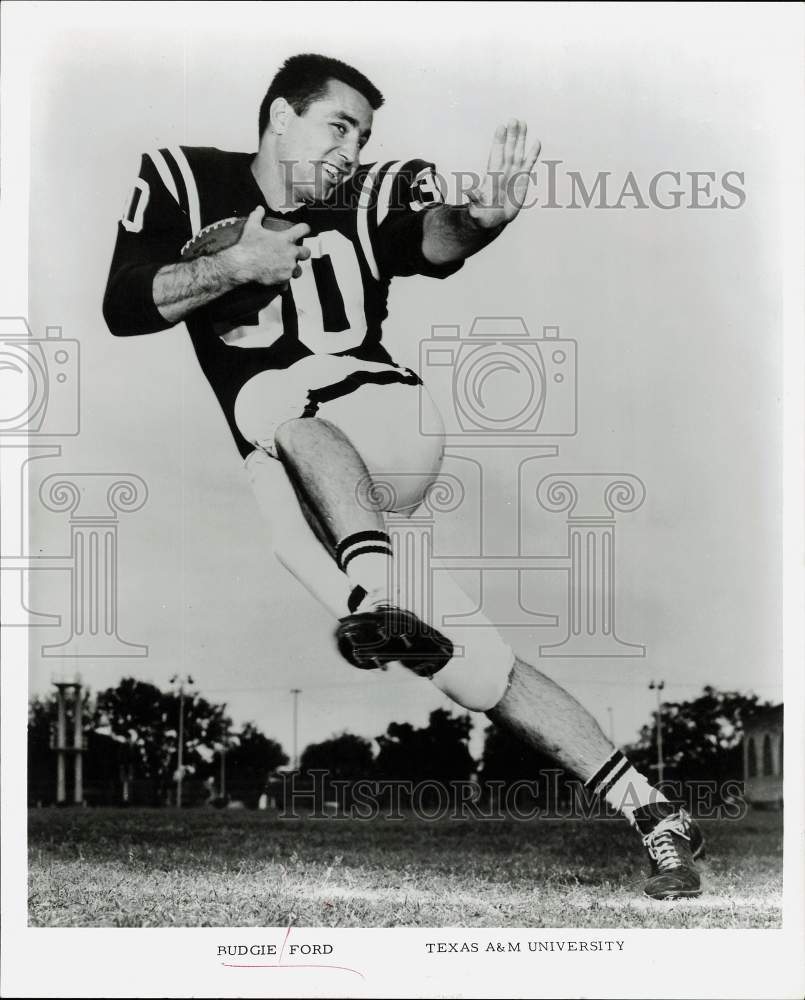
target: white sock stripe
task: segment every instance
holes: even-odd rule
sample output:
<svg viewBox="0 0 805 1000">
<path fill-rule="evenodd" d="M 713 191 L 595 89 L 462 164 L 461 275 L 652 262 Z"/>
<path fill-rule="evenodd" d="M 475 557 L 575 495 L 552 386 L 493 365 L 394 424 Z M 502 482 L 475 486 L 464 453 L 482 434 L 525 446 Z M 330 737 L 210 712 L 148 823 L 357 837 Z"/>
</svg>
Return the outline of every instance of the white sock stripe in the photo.
<svg viewBox="0 0 805 1000">
<path fill-rule="evenodd" d="M 391 540 L 387 533 L 377 531 L 370 532 L 361 532 L 342 541 L 337 548 L 337 557 L 341 559 L 354 548 L 361 545 L 369 544 L 386 546 L 391 548 Z"/>
<path fill-rule="evenodd" d="M 595 787 L 595 793 L 600 796 L 605 796 L 626 773 L 632 769 L 628 760 L 624 757 L 620 767 L 613 771 Z"/>
<path fill-rule="evenodd" d="M 587 787 L 596 788 L 610 775 L 615 768 L 619 767 L 621 763 L 627 759 L 621 751 L 615 750 L 590 778 L 585 783 Z"/>
<path fill-rule="evenodd" d="M 363 538 L 347 545 L 342 549 L 340 554 L 342 558 L 347 554 L 357 547 L 368 544 L 383 546 L 387 548 L 391 549 L 391 543 L 390 539 L 376 538 Z"/>
<path fill-rule="evenodd" d="M 355 558 L 362 555 L 371 554 L 375 554 L 384 556 L 391 558 L 393 554 L 391 547 L 376 543 L 363 543 L 350 550 L 341 557 L 340 563 L 342 570 L 346 570 L 348 564 Z"/>
</svg>

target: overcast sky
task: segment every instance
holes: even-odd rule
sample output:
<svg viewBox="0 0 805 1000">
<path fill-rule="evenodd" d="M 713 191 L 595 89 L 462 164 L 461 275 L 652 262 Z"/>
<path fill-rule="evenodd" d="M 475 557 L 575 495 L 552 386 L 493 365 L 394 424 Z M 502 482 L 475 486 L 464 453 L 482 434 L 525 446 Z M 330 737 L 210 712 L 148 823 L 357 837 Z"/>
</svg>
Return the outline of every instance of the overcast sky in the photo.
<svg viewBox="0 0 805 1000">
<path fill-rule="evenodd" d="M 646 501 L 617 523 L 617 629 L 622 639 L 647 647 L 640 659 L 539 657 L 539 643 L 559 642 L 566 628 L 564 573 L 525 573 L 523 597 L 530 610 L 560 616 L 560 627 L 505 630 L 513 648 L 579 696 L 608 731 L 611 706 L 617 742 L 631 740 L 654 706 L 648 681 L 663 678 L 669 699 L 691 698 L 707 683 L 780 699 L 780 258 L 775 187 L 779 177 L 772 38 L 764 38 L 760 19 L 733 7 L 728 20 L 679 6 L 658 17 L 643 7 L 611 24 L 611 12 L 585 7 L 480 9 L 407 5 L 357 11 L 295 6 L 280 24 L 273 5 L 168 7 L 161 25 L 132 5 L 52 8 L 42 22 L 40 56 L 33 68 L 30 320 L 36 333 L 55 323 L 82 346 L 82 434 L 64 441 L 62 457 L 31 463 L 31 497 L 45 474 L 79 472 L 133 472 L 148 483 L 149 499 L 139 512 L 121 516 L 119 532 L 120 636 L 148 646 L 148 657 L 62 663 L 39 656 L 39 645 L 65 637 L 63 629 L 34 629 L 29 686 L 42 694 L 57 673 L 78 670 L 95 691 L 131 674 L 164 686 L 174 672 L 191 673 L 204 696 L 226 702 L 237 726 L 251 719 L 291 750 L 291 688 L 301 688 L 301 745 L 346 729 L 373 738 L 393 720 L 423 724 L 431 708 L 452 704 L 428 684 L 395 669 L 379 676 L 349 669 L 335 653 L 329 616 L 269 557 L 264 530 L 223 417 L 199 369 L 184 329 L 120 341 L 108 334 L 99 310 L 117 223 L 144 149 L 177 143 L 254 150 L 258 105 L 278 63 L 298 51 L 323 51 L 358 65 L 386 95 L 364 161 L 421 156 L 445 172 L 482 169 L 494 125 L 511 116 L 524 117 L 543 143 L 542 160 L 558 161 L 559 202 L 567 202 L 567 171 L 579 171 L 589 183 L 606 170 L 617 193 L 631 171 L 646 202 L 651 181 L 660 171 L 680 171 L 684 206 L 692 201 L 690 171 L 713 172 L 718 197 L 725 172 L 740 172 L 745 200 L 739 209 L 649 208 L 531 208 L 493 245 L 446 282 L 398 278 L 392 288 L 387 339 L 400 362 L 414 364 L 433 324 L 457 324 L 466 332 L 475 316 L 523 316 L 532 334 L 551 324 L 577 343 L 579 427 L 576 436 L 547 439 L 560 453 L 533 463 L 535 480 L 552 473 L 630 472 L 646 485 Z M 483 457 L 490 543 L 506 546 L 519 508 L 529 555 L 562 555 L 567 545 L 565 515 L 539 509 L 532 492 L 518 500 L 510 488 L 522 452 L 499 448 Z M 477 482 L 459 460 L 444 465 L 467 489 L 467 502 L 436 524 L 441 555 L 476 554 L 478 534 Z M 55 555 L 69 550 L 68 519 L 33 504 L 32 529 L 35 549 Z M 64 616 L 69 604 L 65 573 L 33 574 L 32 606 Z M 484 585 L 503 599 L 501 575 L 488 573 Z M 449 391 L 433 386 L 441 407 L 452 406 Z M 541 164 L 537 195 L 547 193 L 547 167 Z"/>
</svg>

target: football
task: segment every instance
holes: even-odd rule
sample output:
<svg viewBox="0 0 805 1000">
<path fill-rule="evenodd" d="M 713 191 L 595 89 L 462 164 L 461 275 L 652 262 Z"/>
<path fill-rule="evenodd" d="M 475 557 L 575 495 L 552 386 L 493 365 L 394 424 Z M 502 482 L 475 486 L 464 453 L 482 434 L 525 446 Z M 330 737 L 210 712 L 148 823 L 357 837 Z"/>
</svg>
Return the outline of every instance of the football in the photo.
<svg viewBox="0 0 805 1000">
<path fill-rule="evenodd" d="M 205 306 L 212 318 L 219 322 L 235 324 L 239 321 L 255 315 L 272 301 L 285 288 L 287 283 L 270 287 L 253 281 L 231 290 Z M 205 227 L 183 246 L 180 252 L 181 260 L 188 261 L 213 254 L 232 246 L 239 240 L 247 221 L 246 217 L 232 217 L 220 220 Z M 283 231 L 293 227 L 296 223 L 287 220 L 264 216 L 261 224 L 264 228 L 276 231 Z"/>
</svg>

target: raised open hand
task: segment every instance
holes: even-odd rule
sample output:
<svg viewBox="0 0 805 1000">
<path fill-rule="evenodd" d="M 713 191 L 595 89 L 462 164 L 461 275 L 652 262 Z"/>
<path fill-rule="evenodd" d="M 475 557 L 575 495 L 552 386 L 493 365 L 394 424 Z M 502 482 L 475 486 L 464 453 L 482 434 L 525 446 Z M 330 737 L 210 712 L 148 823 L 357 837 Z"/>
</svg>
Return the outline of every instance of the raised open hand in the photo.
<svg viewBox="0 0 805 1000">
<path fill-rule="evenodd" d="M 526 151 L 527 123 L 512 118 L 507 125 L 501 125 L 496 129 L 490 151 L 486 174 L 479 188 L 468 191 L 469 212 L 476 224 L 483 228 L 491 229 L 511 221 L 515 218 L 523 206 L 531 177 L 531 172 L 540 153 L 541 144 L 537 139 Z"/>
</svg>

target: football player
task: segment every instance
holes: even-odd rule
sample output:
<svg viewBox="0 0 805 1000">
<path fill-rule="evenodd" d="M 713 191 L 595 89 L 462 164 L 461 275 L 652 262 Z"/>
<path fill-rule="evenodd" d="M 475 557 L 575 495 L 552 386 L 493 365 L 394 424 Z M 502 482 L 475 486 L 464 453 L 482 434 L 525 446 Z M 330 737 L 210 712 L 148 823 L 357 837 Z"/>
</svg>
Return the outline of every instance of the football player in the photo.
<svg viewBox="0 0 805 1000">
<path fill-rule="evenodd" d="M 366 76 L 336 59 L 302 54 L 287 60 L 268 88 L 259 112 L 259 145 L 256 154 L 177 146 L 145 154 L 119 230 L 104 300 L 104 314 L 113 335 L 149 334 L 185 322 L 201 366 L 223 410 L 272 533 L 275 554 L 336 616 L 339 651 L 356 667 L 375 668 L 395 660 L 428 679 L 463 707 L 480 712 L 550 755 L 626 816 L 642 836 L 653 866 L 645 892 L 658 900 L 698 895 L 702 891 L 694 857 L 702 848 L 701 834 L 686 811 L 667 801 L 606 738 L 592 716 L 561 687 L 515 655 L 494 628 L 450 629 L 438 624 L 467 600 L 445 572 L 436 574 L 433 620 L 424 620 L 402 604 L 393 586 L 392 551 L 383 512 L 415 510 L 441 466 L 441 441 L 418 433 L 420 409 L 434 406 L 416 373 L 396 364 L 381 341 L 390 280 L 415 273 L 443 280 L 503 232 L 522 209 L 540 146 L 529 142 L 525 123 L 513 118 L 495 131 L 485 175 L 464 206 L 445 205 L 432 163 L 425 160 L 360 164 L 382 96 Z"/>
</svg>

